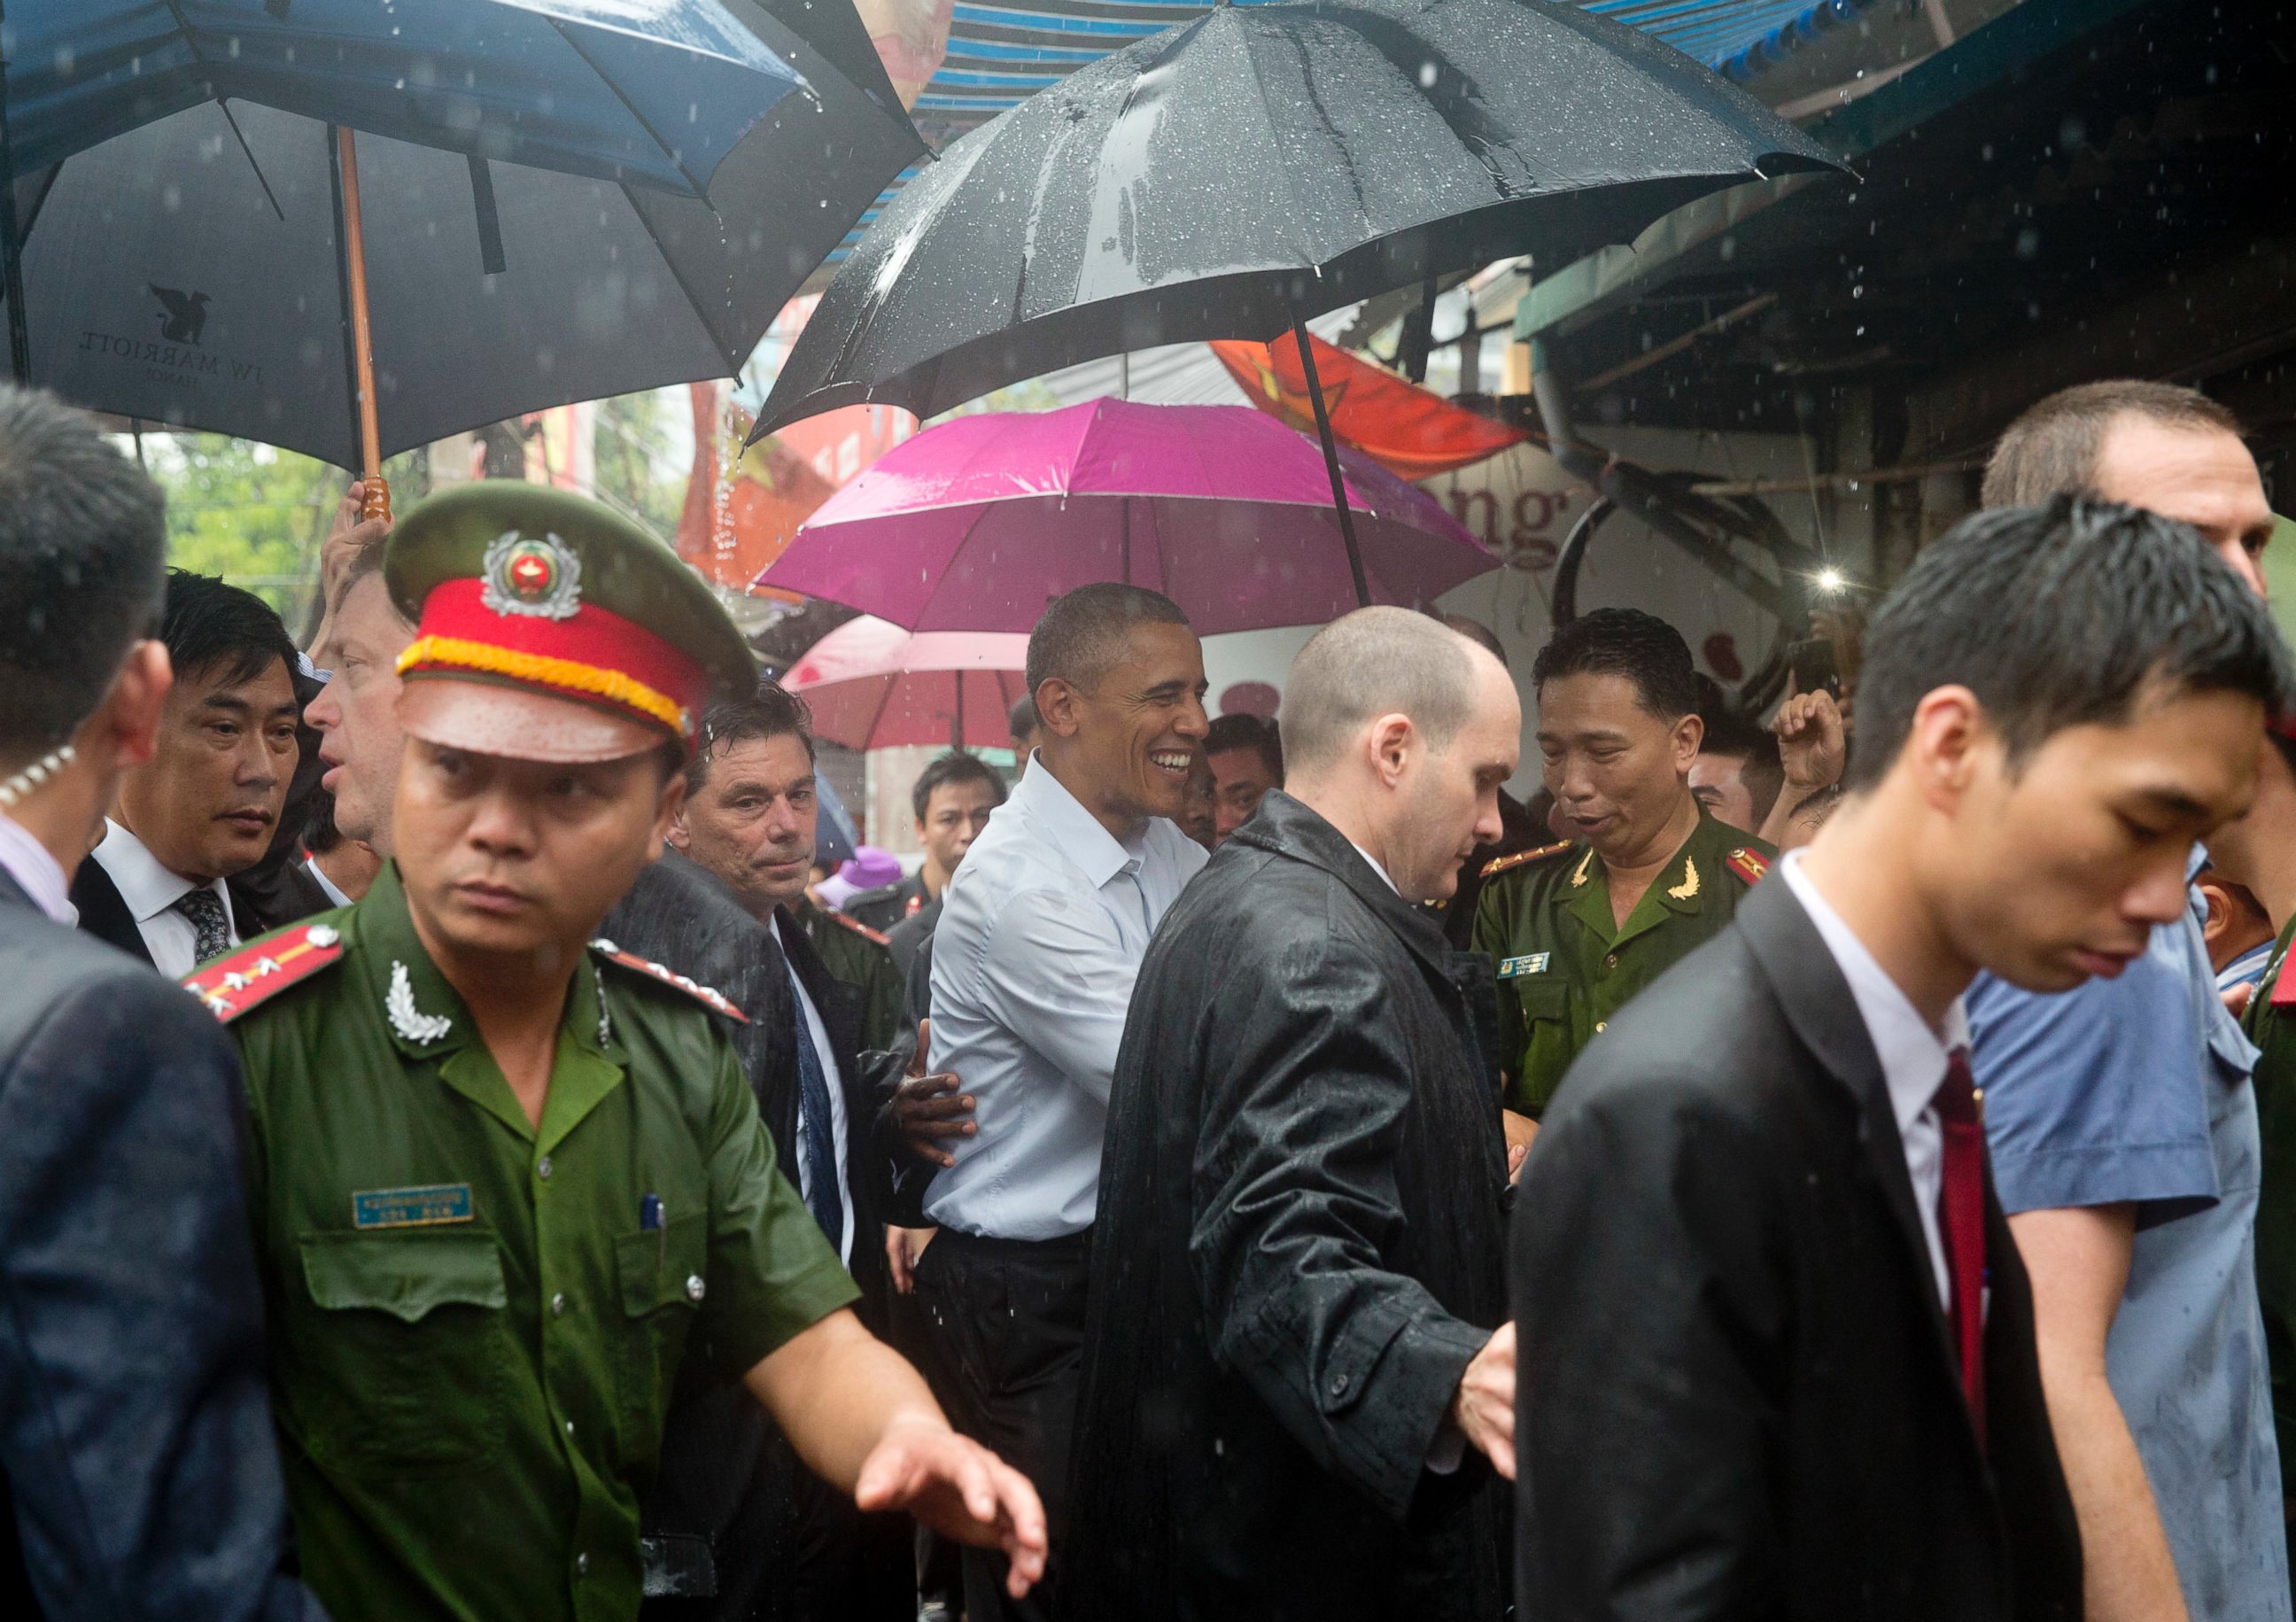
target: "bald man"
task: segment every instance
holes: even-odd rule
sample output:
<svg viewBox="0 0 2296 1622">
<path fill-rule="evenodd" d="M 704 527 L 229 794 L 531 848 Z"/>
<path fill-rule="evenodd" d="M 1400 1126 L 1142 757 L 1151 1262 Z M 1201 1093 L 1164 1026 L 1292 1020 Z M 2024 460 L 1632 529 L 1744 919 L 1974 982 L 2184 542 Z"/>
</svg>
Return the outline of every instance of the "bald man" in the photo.
<svg viewBox="0 0 2296 1622">
<path fill-rule="evenodd" d="M 1505 1178 L 1487 960 L 1453 954 L 1423 904 L 1449 896 L 1468 853 L 1499 832 L 1498 788 L 1516 769 L 1520 709 L 1506 671 L 1487 651 L 1430 618 L 1398 608 L 1369 608 L 1326 627 L 1297 656 L 1285 691 L 1286 791 L 1271 791 L 1168 912 L 1140 971 L 1110 1097 L 1070 1487 L 1074 1516 L 1062 1614 L 1082 1618 L 1241 1616 L 1492 1618 L 1505 1612 L 1503 1476 L 1513 1470 L 1513 1335 L 1505 1318 L 1501 1208 Z"/>
</svg>

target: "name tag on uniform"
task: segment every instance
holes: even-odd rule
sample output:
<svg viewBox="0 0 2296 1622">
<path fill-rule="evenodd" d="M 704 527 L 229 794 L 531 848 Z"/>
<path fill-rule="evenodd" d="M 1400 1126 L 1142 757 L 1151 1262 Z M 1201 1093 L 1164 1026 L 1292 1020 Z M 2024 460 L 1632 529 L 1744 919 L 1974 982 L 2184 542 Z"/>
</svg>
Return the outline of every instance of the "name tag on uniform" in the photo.
<svg viewBox="0 0 2296 1622">
<path fill-rule="evenodd" d="M 1504 979 L 1546 972 L 1551 955 L 1548 952 L 1505 958 L 1497 966 L 1497 979 Z"/>
<path fill-rule="evenodd" d="M 362 1230 L 468 1223 L 473 1219 L 471 1186 L 466 1183 L 354 1192 L 354 1225 Z"/>
</svg>

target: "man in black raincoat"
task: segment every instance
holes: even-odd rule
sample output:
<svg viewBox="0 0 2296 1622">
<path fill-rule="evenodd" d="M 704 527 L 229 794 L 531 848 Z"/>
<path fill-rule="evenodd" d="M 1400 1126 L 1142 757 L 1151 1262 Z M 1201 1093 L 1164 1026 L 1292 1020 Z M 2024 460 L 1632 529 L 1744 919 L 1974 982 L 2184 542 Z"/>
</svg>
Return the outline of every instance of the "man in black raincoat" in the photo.
<svg viewBox="0 0 2296 1622">
<path fill-rule="evenodd" d="M 1452 952 L 1423 903 L 1449 893 L 1467 852 L 1498 831 L 1497 790 L 1518 759 L 1519 703 L 1501 666 L 1457 634 L 1401 609 L 1367 609 L 1319 632 L 1293 665 L 1284 706 L 1290 793 L 1272 792 L 1165 918 L 1140 974 L 1111 1093 L 1071 1480 L 1075 1515 L 1061 1602 L 1070 1618 L 1499 1618 L 1505 1608 L 1506 1498 L 1493 1472 L 1513 1472 L 1513 1336 L 1504 1319 L 1502 1207 L 1506 1187 L 1488 963 Z"/>
</svg>

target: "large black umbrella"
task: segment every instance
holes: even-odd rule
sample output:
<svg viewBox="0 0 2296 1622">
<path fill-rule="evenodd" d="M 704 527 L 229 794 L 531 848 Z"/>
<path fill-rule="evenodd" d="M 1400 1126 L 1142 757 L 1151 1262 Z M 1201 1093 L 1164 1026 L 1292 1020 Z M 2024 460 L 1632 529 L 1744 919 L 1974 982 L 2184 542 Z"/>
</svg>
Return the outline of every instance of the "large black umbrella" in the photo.
<svg viewBox="0 0 2296 1622">
<path fill-rule="evenodd" d="M 637 114 L 664 174 L 581 155 L 565 136 L 583 102 L 512 53 L 472 51 L 468 75 L 414 53 L 414 67 L 456 89 L 498 68 L 508 89 L 467 111 L 449 95 L 400 95 L 390 137 L 369 127 L 357 137 L 355 171 L 330 96 L 361 113 L 333 55 L 278 49 L 271 75 L 250 85 L 183 69 L 139 122 L 122 111 L 116 134 L 22 176 L 14 190 L 24 227 L 21 273 L 31 381 L 88 406 L 155 423 L 238 434 L 367 471 L 379 455 L 548 406 L 736 372 L 777 310 L 920 146 L 850 6 L 803 0 L 709 0 L 698 12 L 746 35 L 764 61 L 787 63 L 794 91 L 686 71 L 656 110 L 640 106 L 622 78 L 589 83 L 590 101 Z M 319 4 L 201 0 L 193 20 L 219 12 L 319 29 L 331 13 Z M 22 73 L 28 107 L 111 83 L 89 46 L 66 85 Z M 594 13 L 624 25 L 678 12 L 672 4 L 553 3 L 549 13 Z M 361 315 L 371 321 L 373 385 L 361 389 Z M 356 61 L 369 79 L 406 67 L 369 53 Z M 56 119 L 55 139 L 20 149 L 37 157 L 65 143 L 71 120 Z M 714 146 L 688 135 L 715 121 L 731 132 Z M 446 33 L 459 26 L 452 8 L 427 0 Z M 518 135 L 530 124 L 541 134 L 529 163 Z"/>
<path fill-rule="evenodd" d="M 1692 59 L 1631 28 L 1544 0 L 1308 0 L 1299 4 L 1226 5 L 1087 66 L 956 142 L 900 193 L 843 265 L 781 372 L 755 432 L 845 404 L 882 400 L 929 416 L 1015 381 L 1121 350 L 1210 338 L 1274 338 L 1308 316 L 1456 269 L 1527 253 L 1551 266 L 1634 234 L 1696 196 L 1761 176 L 1837 167 L 1822 148 Z"/>
</svg>

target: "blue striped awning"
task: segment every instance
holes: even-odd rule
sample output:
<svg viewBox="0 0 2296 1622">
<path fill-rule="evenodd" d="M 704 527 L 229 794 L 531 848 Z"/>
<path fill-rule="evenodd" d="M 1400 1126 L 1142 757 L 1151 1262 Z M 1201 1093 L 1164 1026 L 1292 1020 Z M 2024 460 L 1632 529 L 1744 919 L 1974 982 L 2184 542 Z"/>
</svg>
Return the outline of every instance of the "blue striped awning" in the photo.
<svg viewBox="0 0 2296 1622">
<path fill-rule="evenodd" d="M 986 120 L 1078 68 L 1152 33 L 1201 14 L 1211 8 L 1201 0 L 955 0 L 946 58 L 916 103 L 914 113 L 937 143 Z M 1734 78 L 1749 78 L 1802 42 L 1863 9 L 1867 0 L 1573 0 L 1583 8 L 1643 29 Z M 896 181 L 860 224 L 864 228 L 908 176 Z M 830 258 L 841 260 L 861 226 Z"/>
</svg>

